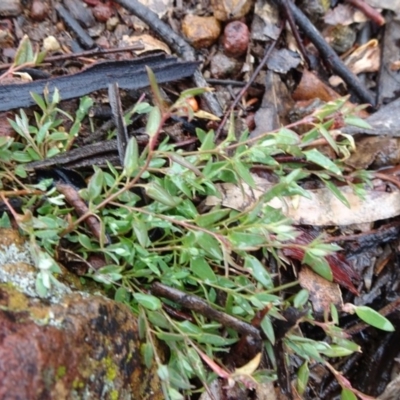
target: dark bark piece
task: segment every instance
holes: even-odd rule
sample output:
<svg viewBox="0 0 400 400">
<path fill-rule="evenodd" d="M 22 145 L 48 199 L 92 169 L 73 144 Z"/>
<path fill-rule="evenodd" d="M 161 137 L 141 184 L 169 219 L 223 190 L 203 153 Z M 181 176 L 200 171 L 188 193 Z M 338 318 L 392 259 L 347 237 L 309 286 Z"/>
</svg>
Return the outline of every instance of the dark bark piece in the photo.
<svg viewBox="0 0 400 400">
<path fill-rule="evenodd" d="M 63 0 L 64 4 L 72 16 L 78 21 L 86 28 L 92 27 L 96 22 L 93 15 L 92 11 L 89 7 L 85 7 L 84 3 L 80 0 Z"/>
<path fill-rule="evenodd" d="M 79 24 L 74 18 L 64 7 L 59 4 L 56 4 L 55 8 L 60 17 L 72 31 L 76 34 L 77 38 L 82 46 L 86 49 L 90 49 L 95 47 L 95 43 L 91 37 L 88 34 Z"/>
<path fill-rule="evenodd" d="M 197 62 L 178 62 L 176 58 L 162 55 L 157 55 L 126 61 L 114 61 L 98 63 L 76 74 L 59 77 L 46 80 L 40 80 L 23 84 L 0 85 L 0 112 L 22 107 L 28 107 L 34 105 L 35 103 L 30 93 L 34 92 L 42 95 L 46 86 L 51 94 L 56 87 L 60 92 L 62 100 L 66 100 L 83 96 L 100 89 L 107 88 L 109 84 L 117 82 L 120 88 L 130 90 L 136 90 L 145 87 L 149 85 L 147 74 L 145 66 L 150 67 L 155 74 L 158 83 L 164 83 L 192 76 L 197 67 Z"/>
<path fill-rule="evenodd" d="M 378 104 L 385 104 L 399 97 L 400 97 L 400 69 L 393 69 L 393 63 L 398 61 L 399 55 L 400 31 L 400 19 L 394 17 L 388 21 L 385 30 L 383 44 L 382 58 L 379 76 L 378 93 Z"/>
</svg>

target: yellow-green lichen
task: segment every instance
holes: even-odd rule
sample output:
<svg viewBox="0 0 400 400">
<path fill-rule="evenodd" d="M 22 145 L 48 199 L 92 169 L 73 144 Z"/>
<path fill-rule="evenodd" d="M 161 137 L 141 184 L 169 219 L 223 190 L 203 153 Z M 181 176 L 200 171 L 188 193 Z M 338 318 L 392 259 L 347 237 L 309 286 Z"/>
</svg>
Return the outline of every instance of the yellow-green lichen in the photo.
<svg viewBox="0 0 400 400">
<path fill-rule="evenodd" d="M 84 388 L 85 385 L 84 382 L 83 382 L 77 378 L 75 378 L 72 384 L 72 387 L 75 389 L 80 389 Z"/>
<path fill-rule="evenodd" d="M 110 395 L 110 399 L 113 400 L 118 400 L 119 396 L 118 391 L 114 389 L 114 390 L 111 391 Z"/>
<path fill-rule="evenodd" d="M 56 375 L 57 379 L 62 379 L 66 374 L 67 369 L 66 368 L 65 366 L 60 366 L 57 368 Z"/>
<path fill-rule="evenodd" d="M 106 369 L 106 379 L 111 382 L 116 378 L 118 371 L 118 369 L 116 365 L 113 361 L 111 357 L 106 357 L 103 361 L 104 365 Z"/>
</svg>

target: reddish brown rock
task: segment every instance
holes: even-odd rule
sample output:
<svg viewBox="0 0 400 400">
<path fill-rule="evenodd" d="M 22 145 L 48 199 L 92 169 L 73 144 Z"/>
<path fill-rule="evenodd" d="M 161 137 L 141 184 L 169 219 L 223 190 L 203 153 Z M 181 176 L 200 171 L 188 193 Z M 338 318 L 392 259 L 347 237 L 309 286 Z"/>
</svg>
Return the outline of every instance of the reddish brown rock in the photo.
<svg viewBox="0 0 400 400">
<path fill-rule="evenodd" d="M 98 3 L 93 9 L 93 14 L 97 21 L 102 22 L 107 22 L 110 17 L 114 15 L 113 11 L 109 5 L 101 3 Z"/>
<path fill-rule="evenodd" d="M 225 52 L 228 56 L 233 57 L 239 57 L 246 53 L 248 46 L 250 38 L 250 34 L 247 25 L 242 22 L 238 21 L 233 21 L 226 25 L 224 31 L 223 44 Z"/>
<path fill-rule="evenodd" d="M 39 22 L 44 20 L 48 15 L 48 10 L 49 12 L 48 6 L 44 1 L 40 0 L 33 0 L 30 11 L 30 16 L 34 21 L 38 21 Z"/>
<path fill-rule="evenodd" d="M 47 399 L 118 399 L 127 400 L 131 399 L 160 400 L 164 398 L 155 366 L 151 369 L 146 369 L 142 363 L 140 351 L 141 341 L 139 337 L 136 318 L 128 307 L 99 295 L 94 295 L 77 291 L 74 284 L 44 299 L 35 297 L 34 287 L 37 270 L 29 264 L 29 246 L 12 230 L 0 229 L 0 293 L 0 399 L 11 398 L 28 400 Z"/>
<path fill-rule="evenodd" d="M 220 24 L 216 18 L 212 17 L 203 17 L 191 15 L 186 15 L 182 22 L 182 30 L 184 34 L 192 44 L 195 48 L 204 48 L 209 47 L 216 42 L 220 34 L 221 29 Z"/>
</svg>

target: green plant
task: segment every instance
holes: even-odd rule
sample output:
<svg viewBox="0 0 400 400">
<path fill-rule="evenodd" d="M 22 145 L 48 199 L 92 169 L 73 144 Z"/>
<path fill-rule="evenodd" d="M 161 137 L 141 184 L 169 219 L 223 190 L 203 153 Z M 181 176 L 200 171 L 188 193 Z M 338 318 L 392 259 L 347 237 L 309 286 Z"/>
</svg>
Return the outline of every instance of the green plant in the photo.
<svg viewBox="0 0 400 400">
<path fill-rule="evenodd" d="M 129 305 L 138 318 L 140 334 L 143 341 L 142 354 L 147 367 L 156 361 L 166 398 L 183 399 L 182 393 L 190 393 L 199 389 L 192 385 L 195 376 L 206 386 L 217 376 L 252 387 L 260 382 L 277 380 L 277 372 L 273 349 L 276 344 L 274 321 L 281 319 L 288 308 L 295 308 L 300 315 L 299 322 L 304 321 L 323 329 L 328 340 L 318 341 L 303 337 L 297 323 L 289 329 L 282 342 L 289 356 L 296 355 L 304 361 L 298 371 L 298 391 L 304 392 L 309 377 L 308 366 L 314 362 L 320 362 L 332 369 L 326 357 L 342 357 L 360 349 L 346 337 L 339 326 L 337 310 L 333 308 L 322 322 L 314 317 L 308 306 L 308 291 L 302 290 L 290 297 L 285 296 L 285 290 L 298 287 L 298 281 L 279 286 L 267 265 L 272 262 L 285 266 L 284 248 L 295 248 L 304 253 L 303 262 L 327 279 L 332 281 L 332 272 L 325 258 L 339 249 L 336 245 L 325 244 L 320 237 L 308 244 L 296 243 L 299 233 L 281 211 L 268 204 L 272 198 L 296 195 L 309 196 L 299 182 L 312 175 L 318 176 L 341 201 L 346 202 L 333 182 L 341 181 L 352 184 L 352 177 L 346 176 L 341 159 L 332 161 L 316 148 L 310 149 L 310 145 L 321 139 L 327 142 L 341 158 L 348 156 L 354 147 L 352 137 L 336 135 L 330 131 L 339 110 L 350 118 L 344 99 L 331 103 L 297 124 L 314 124 L 313 128 L 302 137 L 287 127 L 254 139 L 248 139 L 248 132 L 243 132 L 238 139 L 231 129 L 227 138 L 216 144 L 214 132 L 197 131 L 198 150 L 185 151 L 178 148 L 166 138 L 162 140 L 162 128 L 170 116 L 190 109 L 186 104 L 186 98 L 200 93 L 199 89 L 184 91 L 173 106 L 167 107 L 162 99 L 151 70 L 149 74 L 154 96 L 154 105 L 140 103 L 132 111 L 146 114 L 149 143 L 141 153 L 135 137 L 130 138 L 122 170 L 110 164 L 105 169 L 95 168 L 86 188 L 80 191 L 81 197 L 87 202 L 89 211 L 80 217 L 74 217 L 64 200 L 48 180 L 32 186 L 25 182 L 24 163 L 52 156 L 70 148 L 91 103 L 90 99 L 84 98 L 75 117 L 69 132 L 61 131 L 57 91 L 50 102 L 48 95 L 43 99 L 33 95 L 42 112 L 34 115 L 34 126 L 23 111 L 11 123 L 20 139 L 2 138 L 0 144 L 3 188 L 13 186 L 25 191 L 24 216 L 14 214 L 22 229 L 29 235 L 39 272 L 37 289 L 43 297 L 56 281 L 54 273 L 58 273 L 54 250 L 62 237 L 69 241 L 70 250 L 86 260 L 92 254 L 101 254 L 108 265 L 98 270 L 90 270 L 87 276 L 103 284 L 115 299 Z M 237 331 L 199 312 L 192 312 L 173 301 L 154 295 L 154 281 L 204 300 L 210 307 L 249 324 L 261 312 L 260 329 L 264 336 L 263 347 L 271 361 L 272 369 L 258 370 L 259 355 L 244 367 L 235 371 L 222 367 L 222 357 L 240 337 Z M 220 196 L 215 184 L 222 182 L 257 188 L 251 169 L 255 164 L 274 173 L 277 183 L 244 211 L 230 209 L 217 205 L 201 211 L 201 201 L 209 195 Z M 101 225 L 100 240 L 94 238 L 83 222 L 89 214 L 96 215 Z M 387 319 L 380 319 L 359 309 L 358 315 L 374 326 L 392 329 Z M 165 341 L 170 350 L 170 358 L 166 361 L 154 345 L 157 340 Z M 36 209 L 34 216 L 28 208 L 37 203 L 39 194 L 46 195 L 49 201 Z M 301 161 L 278 163 L 274 156 L 282 154 L 290 155 Z M 356 392 L 336 373 L 345 395 Z M 180 312 L 183 319 L 177 318 L 169 310 Z M 111 239 L 111 244 L 105 244 L 105 232 Z M 359 124 L 363 121 L 351 117 L 350 122 Z"/>
</svg>

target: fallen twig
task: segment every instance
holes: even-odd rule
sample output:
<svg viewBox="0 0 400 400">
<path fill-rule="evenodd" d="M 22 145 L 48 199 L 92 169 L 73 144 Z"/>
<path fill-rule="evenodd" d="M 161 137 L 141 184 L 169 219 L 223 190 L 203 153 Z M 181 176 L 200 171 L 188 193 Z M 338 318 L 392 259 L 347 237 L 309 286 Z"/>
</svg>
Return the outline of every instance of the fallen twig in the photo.
<svg viewBox="0 0 400 400">
<path fill-rule="evenodd" d="M 176 302 L 186 308 L 199 313 L 212 320 L 220 322 L 223 326 L 231 328 L 242 334 L 250 335 L 256 338 L 261 338 L 259 330 L 248 323 L 241 321 L 234 317 L 223 312 L 214 309 L 204 300 L 197 296 L 188 294 L 176 289 L 167 286 L 158 282 L 154 282 L 151 287 L 151 290 L 154 295 L 160 296 Z"/>
<path fill-rule="evenodd" d="M 60 193 L 64 195 L 66 202 L 71 206 L 72 206 L 79 217 L 89 212 L 89 208 L 84 201 L 79 195 L 78 191 L 70 185 L 59 181 L 55 183 L 55 186 Z M 109 244 L 110 242 L 107 236 L 102 234 L 101 224 L 96 216 L 92 215 L 88 215 L 85 219 L 85 222 L 94 236 L 101 242 L 105 244 Z"/>
<path fill-rule="evenodd" d="M 368 4 L 363 0 L 346 0 L 347 2 L 348 3 L 357 8 L 361 11 L 374 22 L 380 26 L 384 25 L 385 24 L 385 20 L 381 14 L 375 9 Z"/>
<path fill-rule="evenodd" d="M 88 34 L 79 24 L 67 10 L 60 4 L 55 4 L 55 8 L 60 17 L 69 27 L 77 36 L 77 38 L 83 47 L 87 49 L 91 49 L 96 45 L 92 38 Z"/>
</svg>

